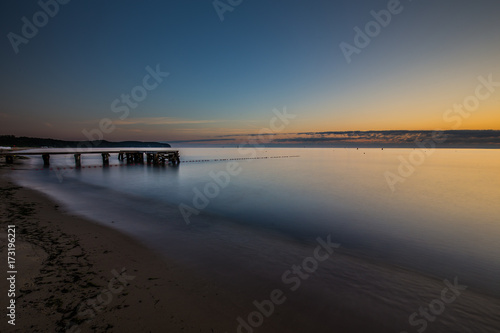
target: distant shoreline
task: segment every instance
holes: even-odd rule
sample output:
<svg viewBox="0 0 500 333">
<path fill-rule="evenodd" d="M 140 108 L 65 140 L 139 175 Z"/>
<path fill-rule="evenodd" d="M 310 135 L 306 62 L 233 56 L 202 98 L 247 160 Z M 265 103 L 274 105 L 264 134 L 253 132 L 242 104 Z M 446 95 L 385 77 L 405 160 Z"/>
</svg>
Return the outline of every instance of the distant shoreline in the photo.
<svg viewBox="0 0 500 333">
<path fill-rule="evenodd" d="M 105 140 L 81 141 L 75 141 L 61 140 L 46 138 L 22 137 L 17 137 L 10 135 L 0 135 L 0 146 L 34 148 L 80 148 L 84 149 L 93 148 L 135 148 L 139 147 L 144 148 L 171 148 L 170 144 L 166 143 L 156 142 L 128 141 L 124 141 L 114 142 Z"/>
</svg>

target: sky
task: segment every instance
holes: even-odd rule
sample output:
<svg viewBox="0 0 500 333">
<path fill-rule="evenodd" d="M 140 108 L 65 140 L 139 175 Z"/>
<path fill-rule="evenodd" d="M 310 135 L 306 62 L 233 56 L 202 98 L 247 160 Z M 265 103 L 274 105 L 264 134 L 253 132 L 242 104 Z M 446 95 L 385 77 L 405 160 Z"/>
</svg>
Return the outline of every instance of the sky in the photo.
<svg viewBox="0 0 500 333">
<path fill-rule="evenodd" d="M 303 133 L 320 133 L 340 131 L 375 131 L 500 130 L 500 2 L 493 0 L 423 0 L 383 1 L 279 0 L 275 1 L 251 0 L 132 1 L 124 0 L 95 1 L 61 0 L 21 1 L 7 0 L 0 3 L 2 43 L 0 54 L 0 134 L 73 140 L 102 139 L 110 141 L 131 140 L 177 142 L 218 142 L 260 133 L 277 134 L 293 139 L 303 137 Z"/>
</svg>

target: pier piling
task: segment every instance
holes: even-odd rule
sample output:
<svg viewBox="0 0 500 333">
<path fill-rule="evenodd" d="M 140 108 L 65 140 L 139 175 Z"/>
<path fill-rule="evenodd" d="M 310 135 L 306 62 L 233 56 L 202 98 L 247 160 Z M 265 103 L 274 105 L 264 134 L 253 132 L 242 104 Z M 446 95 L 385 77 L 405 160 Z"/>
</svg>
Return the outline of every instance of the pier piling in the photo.
<svg viewBox="0 0 500 333">
<path fill-rule="evenodd" d="M 144 155 L 145 154 L 141 153 L 138 152 L 134 154 L 134 159 L 135 163 L 138 163 L 143 164 L 144 162 Z"/>
<path fill-rule="evenodd" d="M 50 155 L 48 154 L 42 154 L 42 158 L 44 163 L 44 166 L 49 166 L 50 164 Z"/>
<path fill-rule="evenodd" d="M 81 154 L 74 154 L 75 164 L 76 167 L 81 167 Z"/>
<path fill-rule="evenodd" d="M 109 160 L 110 154 L 108 153 L 102 153 L 103 166 L 109 166 Z"/>
</svg>

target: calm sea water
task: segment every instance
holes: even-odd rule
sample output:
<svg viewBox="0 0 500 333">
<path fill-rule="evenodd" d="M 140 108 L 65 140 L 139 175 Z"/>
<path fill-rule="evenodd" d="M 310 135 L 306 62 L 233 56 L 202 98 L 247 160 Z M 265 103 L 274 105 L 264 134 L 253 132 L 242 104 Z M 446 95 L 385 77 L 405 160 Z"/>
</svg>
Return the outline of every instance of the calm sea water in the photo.
<svg viewBox="0 0 500 333">
<path fill-rule="evenodd" d="M 51 156 L 52 169 L 34 170 L 42 167 L 41 157 L 32 157 L 22 170 L 15 171 L 15 175 L 23 185 L 34 187 L 56 198 L 68 209 L 130 234 L 146 244 L 193 268 L 212 272 L 222 279 L 244 274 L 251 281 L 260 281 L 258 287 L 266 289 L 265 281 L 277 280 L 286 267 L 306 256 L 317 237 L 331 236 L 345 251 L 365 259 L 399 266 L 444 279 L 458 277 L 462 283 L 491 295 L 500 296 L 500 152 L 496 150 L 465 150 L 443 149 L 432 151 L 411 170 L 401 167 L 402 160 L 408 160 L 414 149 L 269 148 L 256 151 L 257 159 L 229 161 L 213 161 L 213 159 L 239 159 L 253 157 L 250 151 L 243 152 L 235 148 L 181 148 L 181 166 L 156 167 L 144 165 L 101 168 L 100 155 L 84 155 L 81 170 L 53 170 L 71 165 L 72 156 Z M 201 213 L 191 215 L 188 226 L 179 209 L 179 204 L 195 208 Z M 391 189 L 386 178 L 387 171 L 402 178 Z M 223 178 L 229 167 L 236 168 L 238 174 Z M 120 164 L 114 155 L 110 164 Z M 219 175 L 219 186 L 214 179 L 214 174 Z M 205 162 L 189 161 L 212 160 Z"/>
</svg>

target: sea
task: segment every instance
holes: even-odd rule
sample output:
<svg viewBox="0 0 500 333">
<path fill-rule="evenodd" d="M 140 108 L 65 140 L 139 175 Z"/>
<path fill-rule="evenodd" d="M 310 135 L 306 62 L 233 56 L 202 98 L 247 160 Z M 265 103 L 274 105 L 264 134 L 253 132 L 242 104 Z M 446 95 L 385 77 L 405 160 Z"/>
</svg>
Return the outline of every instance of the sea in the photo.
<svg viewBox="0 0 500 333">
<path fill-rule="evenodd" d="M 469 292 L 486 297 L 495 306 L 484 309 L 466 302 L 456 302 L 460 310 L 445 313 L 430 332 L 451 331 L 473 324 L 475 328 L 464 332 L 500 332 L 498 312 L 500 301 L 500 150 L 491 149 L 278 148 L 222 147 L 205 148 L 179 147 L 182 162 L 178 165 L 127 164 L 112 153 L 109 167 L 103 167 L 100 154 L 83 154 L 81 168 L 74 168 L 73 155 L 51 155 L 51 167 L 43 167 L 41 156 L 31 156 L 12 172 L 19 184 L 41 191 L 57 201 L 68 211 L 125 233 L 177 263 L 206 276 L 239 296 L 233 301 L 251 309 L 254 299 L 265 299 L 273 289 L 280 288 L 294 295 L 293 299 L 282 309 L 314 318 L 325 318 L 339 303 L 354 311 L 362 304 L 372 307 L 372 318 L 377 313 L 391 323 L 387 328 L 401 327 L 401 331 L 416 331 L 421 327 L 409 321 L 409 316 L 439 296 L 446 280 L 466 286 Z M 304 259 L 313 257 L 317 246 L 329 241 L 336 244 L 332 258 L 324 262 Z M 418 276 L 437 283 L 433 290 L 419 291 L 419 282 L 406 282 L 402 276 Z M 307 278 L 300 277 L 292 284 L 289 272 L 295 265 L 306 265 Z M 378 268 L 394 273 L 377 273 Z"/>
</svg>

